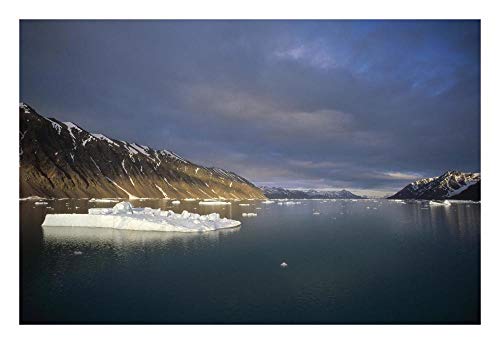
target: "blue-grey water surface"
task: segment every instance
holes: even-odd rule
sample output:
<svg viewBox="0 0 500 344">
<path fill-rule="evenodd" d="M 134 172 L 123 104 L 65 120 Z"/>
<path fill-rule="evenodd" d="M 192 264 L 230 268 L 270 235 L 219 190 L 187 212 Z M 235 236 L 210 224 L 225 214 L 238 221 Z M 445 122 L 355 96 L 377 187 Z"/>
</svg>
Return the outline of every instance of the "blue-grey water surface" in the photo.
<svg viewBox="0 0 500 344">
<path fill-rule="evenodd" d="M 45 213 L 86 213 L 89 207 L 109 207 L 114 204 L 90 203 L 86 200 L 57 200 L 41 206 L 29 201 L 21 201 L 21 322 L 26 323 L 479 323 L 480 308 L 480 204 L 463 203 L 434 207 L 419 203 L 399 204 L 387 200 L 363 201 L 338 200 L 334 201 L 307 200 L 295 205 L 264 204 L 254 201 L 246 208 L 238 205 L 206 206 L 184 201 L 178 206 L 164 200 L 134 200 L 133 205 L 202 213 L 219 212 L 222 216 L 240 220 L 241 228 L 203 233 L 166 233 L 83 228 L 41 228 Z M 256 212 L 258 217 L 241 217 L 242 212 Z M 288 268 L 279 267 L 284 260 Z"/>
</svg>

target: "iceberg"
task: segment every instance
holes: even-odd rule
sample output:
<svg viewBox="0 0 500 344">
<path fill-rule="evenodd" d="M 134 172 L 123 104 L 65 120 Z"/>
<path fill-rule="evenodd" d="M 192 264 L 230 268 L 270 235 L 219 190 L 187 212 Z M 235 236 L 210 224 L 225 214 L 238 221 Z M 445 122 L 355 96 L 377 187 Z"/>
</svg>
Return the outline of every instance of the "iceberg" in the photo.
<svg viewBox="0 0 500 344">
<path fill-rule="evenodd" d="M 281 205 L 298 205 L 302 203 L 300 202 L 288 201 L 282 202 L 281 201 L 276 204 Z"/>
<path fill-rule="evenodd" d="M 429 205 L 432 206 L 449 206 L 452 204 L 447 200 L 443 200 L 445 201 L 429 201 Z"/>
<path fill-rule="evenodd" d="M 42 200 L 46 199 L 39 196 L 30 196 L 28 197 L 21 198 L 18 200 L 23 201 L 32 201 Z"/>
<path fill-rule="evenodd" d="M 108 199 L 104 198 L 100 199 L 92 198 L 87 202 L 96 203 L 115 203 L 120 201 L 116 199 Z"/>
<path fill-rule="evenodd" d="M 231 204 L 231 202 L 221 201 L 200 201 L 199 204 L 202 205 L 222 205 Z"/>
<path fill-rule="evenodd" d="M 242 216 L 245 217 L 254 217 L 258 215 L 255 213 L 242 213 Z"/>
<path fill-rule="evenodd" d="M 47 214 L 41 227 L 84 227 L 107 228 L 146 231 L 187 232 L 201 232 L 227 228 L 233 228 L 242 225 L 239 221 L 223 218 L 217 213 L 206 215 L 191 213 L 185 210 L 180 214 L 174 212 L 170 210 L 164 212 L 160 209 L 144 208 L 133 208 L 129 202 L 120 202 L 112 208 L 93 208 L 89 209 L 88 214 Z"/>
</svg>

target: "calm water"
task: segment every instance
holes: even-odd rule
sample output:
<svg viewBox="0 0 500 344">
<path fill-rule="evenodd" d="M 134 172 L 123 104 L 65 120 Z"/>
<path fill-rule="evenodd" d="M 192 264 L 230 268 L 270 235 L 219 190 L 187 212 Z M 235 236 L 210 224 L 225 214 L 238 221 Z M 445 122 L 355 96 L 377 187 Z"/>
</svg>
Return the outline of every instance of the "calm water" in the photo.
<svg viewBox="0 0 500 344">
<path fill-rule="evenodd" d="M 111 204 L 93 204 L 83 200 L 58 200 L 39 205 L 26 201 L 21 202 L 21 318 L 22 322 L 159 323 L 478 323 L 480 310 L 480 204 L 454 204 L 449 207 L 423 208 L 422 204 L 399 204 L 386 201 L 304 201 L 299 205 L 288 206 L 255 202 L 248 206 L 205 206 L 187 202 L 174 206 L 163 200 L 134 201 L 133 205 L 202 213 L 219 212 L 223 216 L 241 220 L 242 228 L 197 234 L 141 232 L 83 228 L 79 229 L 42 229 L 41 224 L 46 213 L 86 213 L 89 206 L 109 207 Z M 242 217 L 241 212 L 256 212 L 259 216 L 252 218 Z M 279 266 L 285 260 L 289 266 L 284 269 Z"/>
</svg>

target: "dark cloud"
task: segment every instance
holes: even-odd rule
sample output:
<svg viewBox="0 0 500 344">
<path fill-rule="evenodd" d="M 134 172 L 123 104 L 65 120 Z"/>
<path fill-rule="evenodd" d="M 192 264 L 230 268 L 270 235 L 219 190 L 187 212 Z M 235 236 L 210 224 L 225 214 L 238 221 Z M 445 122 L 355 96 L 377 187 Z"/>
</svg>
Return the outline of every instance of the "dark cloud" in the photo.
<svg viewBox="0 0 500 344">
<path fill-rule="evenodd" d="M 479 171 L 479 122 L 480 30 L 478 21 L 134 21 L 21 21 L 21 98 L 43 113 L 79 123 L 91 130 L 119 138 L 172 149 L 194 161 L 231 169 L 256 182 L 285 186 L 393 190 L 420 176 L 433 176 L 449 169 Z"/>
</svg>

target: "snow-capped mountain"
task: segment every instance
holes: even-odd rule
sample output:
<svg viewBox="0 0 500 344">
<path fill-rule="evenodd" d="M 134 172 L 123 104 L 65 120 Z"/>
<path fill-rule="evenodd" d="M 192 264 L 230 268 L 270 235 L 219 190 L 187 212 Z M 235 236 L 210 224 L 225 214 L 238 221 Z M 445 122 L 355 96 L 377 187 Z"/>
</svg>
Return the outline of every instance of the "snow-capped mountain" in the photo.
<svg viewBox="0 0 500 344">
<path fill-rule="evenodd" d="M 204 199 L 213 198 L 236 199 L 266 199 L 261 190 L 239 175 L 219 168 L 208 168 L 195 164 L 168 150 L 156 150 L 146 146 L 113 139 L 101 134 L 92 134 L 75 124 L 41 116 L 27 104 L 20 103 L 20 197 L 38 196 L 45 197 L 120 197 L 129 198 L 142 197 L 180 199 L 189 198 Z"/>
<path fill-rule="evenodd" d="M 358 196 L 346 190 L 334 191 L 303 190 L 295 190 L 287 189 L 279 187 L 272 187 L 263 186 L 261 189 L 266 197 L 273 199 L 360 199 L 365 197 Z"/>
<path fill-rule="evenodd" d="M 408 185 L 400 191 L 387 198 L 398 199 L 453 199 L 476 200 L 480 200 L 480 173 L 467 173 L 455 171 L 449 171 L 438 177 L 429 178 L 418 180 Z"/>
</svg>

